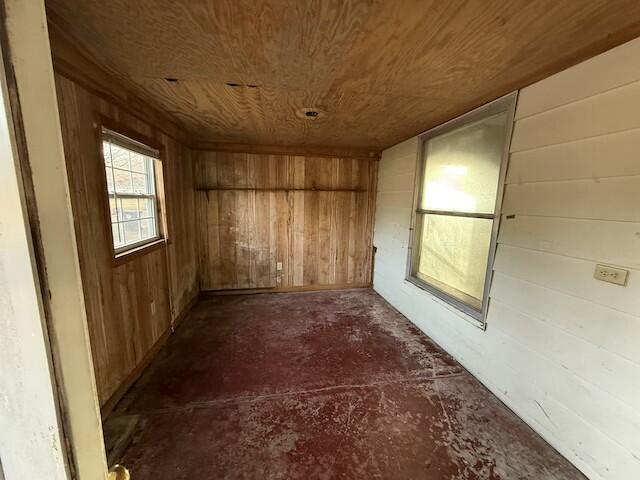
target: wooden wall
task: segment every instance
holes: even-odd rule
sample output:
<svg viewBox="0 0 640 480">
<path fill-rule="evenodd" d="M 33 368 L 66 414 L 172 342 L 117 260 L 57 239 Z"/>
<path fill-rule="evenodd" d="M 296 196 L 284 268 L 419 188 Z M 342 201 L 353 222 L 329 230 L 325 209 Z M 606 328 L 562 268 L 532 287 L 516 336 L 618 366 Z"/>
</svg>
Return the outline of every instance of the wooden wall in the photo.
<svg viewBox="0 0 640 480">
<path fill-rule="evenodd" d="M 374 288 L 458 359 L 493 392 L 590 478 L 609 480 L 640 478 L 640 280 L 640 63 L 640 38 L 521 90 L 518 102 L 503 209 L 486 332 L 464 321 L 463 314 L 404 281 L 411 213 L 417 142 L 415 138 L 384 151 L 380 163 L 375 243 L 377 247 Z M 631 271 L 627 287 L 596 281 L 592 276 L 597 263 L 618 265 Z"/>
<path fill-rule="evenodd" d="M 363 286 L 371 283 L 372 253 L 372 233 L 377 165 L 376 160 L 206 152 L 199 152 L 196 164 L 197 212 L 200 285 L 203 290 L 269 288 L 280 289 L 315 288 L 330 286 Z M 282 270 L 277 270 L 278 262 L 282 262 Z"/>
<path fill-rule="evenodd" d="M 195 213 L 192 152 L 177 141 L 63 76 L 56 73 L 57 92 L 71 196 L 95 371 L 101 406 L 122 388 L 135 372 L 153 352 L 155 347 L 167 334 L 171 325 L 198 294 L 195 231 Z M 95 123 L 99 113 L 143 135 L 157 139 L 164 147 L 163 167 L 167 223 L 168 245 L 133 259 L 120 266 L 113 266 L 109 220 L 104 210 L 103 162 L 100 156 L 100 145 Z"/>
</svg>

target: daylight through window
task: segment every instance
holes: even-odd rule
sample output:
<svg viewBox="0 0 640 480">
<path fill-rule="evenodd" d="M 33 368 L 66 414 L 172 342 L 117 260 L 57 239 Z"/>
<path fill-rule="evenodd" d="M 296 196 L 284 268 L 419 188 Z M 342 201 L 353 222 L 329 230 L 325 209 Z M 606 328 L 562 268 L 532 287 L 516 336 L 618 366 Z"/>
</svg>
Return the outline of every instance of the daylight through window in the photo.
<svg viewBox="0 0 640 480">
<path fill-rule="evenodd" d="M 513 99 L 503 99 L 425 134 L 422 146 L 421 179 L 416 213 L 410 275 L 409 279 L 477 318 L 484 318 L 491 260 L 495 246 L 496 223 L 499 210 L 499 195 L 505 164 L 505 146 L 509 135 L 513 104 Z"/>
<path fill-rule="evenodd" d="M 117 254 L 153 241 L 160 238 L 157 210 L 157 200 L 155 184 L 155 163 L 158 157 L 158 151 L 104 128 L 102 146 L 105 165 L 114 250 Z"/>
</svg>

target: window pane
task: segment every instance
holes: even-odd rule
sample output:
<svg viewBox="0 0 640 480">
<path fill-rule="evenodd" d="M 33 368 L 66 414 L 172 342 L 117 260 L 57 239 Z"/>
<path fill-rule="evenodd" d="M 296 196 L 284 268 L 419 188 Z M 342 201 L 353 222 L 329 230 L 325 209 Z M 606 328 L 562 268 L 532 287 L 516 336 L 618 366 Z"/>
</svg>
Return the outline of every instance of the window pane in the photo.
<svg viewBox="0 0 640 480">
<path fill-rule="evenodd" d="M 146 173 L 147 169 L 145 163 L 146 165 L 146 157 L 138 153 L 131 152 L 130 156 L 131 166 L 131 171 L 141 173 Z"/>
<path fill-rule="evenodd" d="M 130 244 L 138 242 L 141 240 L 140 231 L 140 227 L 138 219 L 133 221 L 128 221 L 121 224 L 124 232 L 124 244 Z"/>
<path fill-rule="evenodd" d="M 116 193 L 133 193 L 131 182 L 131 173 L 127 171 L 120 170 L 114 169 L 113 172 L 115 181 Z"/>
<path fill-rule="evenodd" d="M 149 188 L 147 180 L 147 176 L 144 174 L 136 173 L 132 173 L 133 191 L 136 193 L 145 194 L 149 194 Z"/>
<path fill-rule="evenodd" d="M 155 227 L 155 223 L 153 219 L 145 219 L 140 221 L 141 235 L 142 239 L 146 239 L 155 237 L 156 235 Z"/>
<path fill-rule="evenodd" d="M 111 166 L 111 159 L 110 146 L 109 142 L 103 142 L 103 156 L 105 161 L 105 165 L 107 166 Z"/>
<path fill-rule="evenodd" d="M 113 178 L 113 172 L 111 168 L 110 167 L 106 167 L 106 172 L 105 170 L 107 182 L 107 187 L 108 193 L 113 193 L 114 191 Z"/>
<path fill-rule="evenodd" d="M 113 143 L 111 143 L 111 155 L 112 163 L 114 167 L 128 170 L 130 169 L 129 154 L 128 150 Z"/>
<path fill-rule="evenodd" d="M 420 215 L 423 222 L 420 255 L 416 273 L 417 277 L 476 309 L 481 309 L 493 222 L 493 220 L 485 219 L 440 215 Z"/>
<path fill-rule="evenodd" d="M 118 198 L 118 202 L 120 209 L 120 220 L 125 221 L 137 219 L 141 216 L 139 215 L 138 198 Z"/>
<path fill-rule="evenodd" d="M 506 136 L 508 114 L 503 112 L 427 140 L 424 151 L 426 156 L 421 209 L 477 213 L 493 213 L 495 208 L 500 169 Z"/>
<path fill-rule="evenodd" d="M 140 218 L 155 217 L 155 207 L 153 199 L 143 198 L 139 198 L 139 212 Z"/>
</svg>

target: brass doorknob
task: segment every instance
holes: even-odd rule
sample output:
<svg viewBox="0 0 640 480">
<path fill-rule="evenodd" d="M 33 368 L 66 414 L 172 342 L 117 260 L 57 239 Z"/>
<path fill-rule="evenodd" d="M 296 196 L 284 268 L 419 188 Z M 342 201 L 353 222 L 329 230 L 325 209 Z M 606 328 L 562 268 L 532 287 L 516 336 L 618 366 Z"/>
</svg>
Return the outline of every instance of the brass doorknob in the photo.
<svg viewBox="0 0 640 480">
<path fill-rule="evenodd" d="M 109 472 L 108 476 L 108 480 L 130 480 L 130 475 L 128 470 L 124 466 L 120 465 L 115 465 Z"/>
</svg>

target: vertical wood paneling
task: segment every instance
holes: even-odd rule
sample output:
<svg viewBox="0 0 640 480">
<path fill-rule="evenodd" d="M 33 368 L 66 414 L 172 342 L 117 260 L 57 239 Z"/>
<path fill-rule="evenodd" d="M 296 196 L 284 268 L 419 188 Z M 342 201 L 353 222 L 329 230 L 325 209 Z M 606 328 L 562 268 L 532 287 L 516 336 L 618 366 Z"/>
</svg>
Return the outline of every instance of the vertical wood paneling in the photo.
<svg viewBox="0 0 640 480">
<path fill-rule="evenodd" d="M 81 271 L 84 289 L 87 318 L 99 396 L 102 406 L 123 385 L 169 328 L 171 324 L 198 293 L 196 243 L 193 239 L 195 233 L 195 197 L 193 191 L 192 153 L 185 147 L 63 77 L 56 74 L 57 93 Z M 164 248 L 147 253 L 118 266 L 114 266 L 111 252 L 110 221 L 104 209 L 105 188 L 99 136 L 95 124 L 99 113 L 112 119 L 128 129 L 153 138 L 163 145 L 162 173 L 165 185 L 158 185 L 158 192 L 166 211 L 168 245 Z"/>
<path fill-rule="evenodd" d="M 372 219 L 377 165 L 376 161 L 334 158 L 201 152 L 196 163 L 197 206 L 199 222 L 198 243 L 201 289 L 208 290 L 256 288 L 280 288 L 368 284 L 371 280 Z M 278 190 L 223 190 L 235 187 Z M 363 190 L 359 191 L 317 191 L 319 189 Z M 277 270 L 277 262 L 282 262 L 282 270 Z"/>
</svg>

